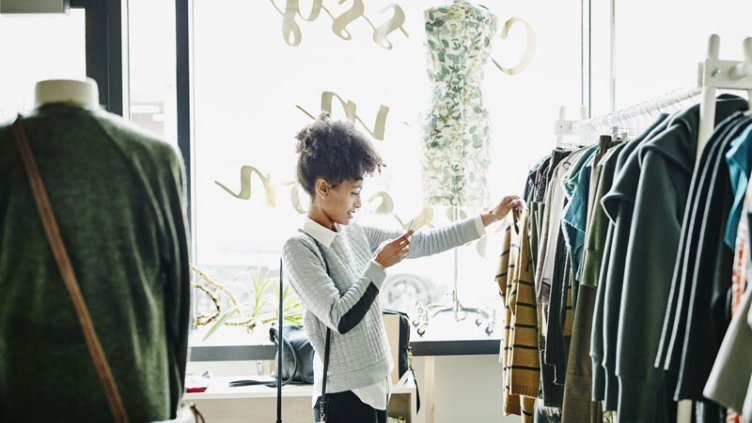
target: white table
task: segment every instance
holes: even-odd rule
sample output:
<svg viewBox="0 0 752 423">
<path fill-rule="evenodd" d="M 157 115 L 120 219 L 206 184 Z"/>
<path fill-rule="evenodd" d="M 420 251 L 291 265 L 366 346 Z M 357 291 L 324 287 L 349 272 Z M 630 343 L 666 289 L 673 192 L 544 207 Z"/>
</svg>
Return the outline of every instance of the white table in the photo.
<svg viewBox="0 0 752 423">
<path fill-rule="evenodd" d="M 237 387 L 230 387 L 229 382 L 233 380 L 259 378 L 259 376 L 240 376 L 236 377 L 213 377 L 206 391 L 201 393 L 187 393 L 183 399 L 196 403 L 208 422 L 221 423 L 274 422 L 276 417 L 276 389 L 262 385 Z M 288 423 L 311 423 L 313 415 L 312 408 L 312 385 L 288 385 L 283 387 L 283 422 Z M 415 384 L 411 377 L 405 377 L 397 384 L 392 386 L 392 393 L 388 408 L 388 415 L 405 417 L 407 422 L 411 423 L 415 420 L 416 408 Z"/>
</svg>

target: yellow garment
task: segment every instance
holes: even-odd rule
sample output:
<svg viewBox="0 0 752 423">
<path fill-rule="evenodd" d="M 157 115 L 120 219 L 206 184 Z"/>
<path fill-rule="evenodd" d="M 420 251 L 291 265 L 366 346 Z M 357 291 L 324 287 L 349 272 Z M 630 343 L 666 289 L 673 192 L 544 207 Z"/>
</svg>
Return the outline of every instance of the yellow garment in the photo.
<svg viewBox="0 0 752 423">
<path fill-rule="evenodd" d="M 528 211 L 513 212 L 513 218 L 505 229 L 499 268 L 496 279 L 505 308 L 504 315 L 504 331 L 500 361 L 504 368 L 504 411 L 506 415 L 514 414 L 523 416 L 523 421 L 532 422 L 534 401 L 539 389 L 540 369 L 538 351 L 538 333 L 535 290 L 533 277 L 534 271 L 527 232 L 528 224 Z"/>
</svg>

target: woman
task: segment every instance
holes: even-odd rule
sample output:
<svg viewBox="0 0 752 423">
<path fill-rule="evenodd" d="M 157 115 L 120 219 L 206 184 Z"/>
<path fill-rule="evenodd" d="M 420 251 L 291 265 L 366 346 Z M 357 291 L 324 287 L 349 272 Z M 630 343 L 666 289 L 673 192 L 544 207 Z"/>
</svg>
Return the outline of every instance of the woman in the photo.
<svg viewBox="0 0 752 423">
<path fill-rule="evenodd" d="M 314 421 L 318 421 L 322 407 L 320 398 L 327 327 L 331 330 L 330 355 L 327 382 L 327 421 L 331 423 L 346 422 L 386 423 L 386 409 L 390 384 L 388 380 L 393 364 L 380 308 L 376 299 L 386 276 L 385 270 L 406 258 L 414 258 L 438 253 L 479 238 L 484 231 L 483 227 L 504 218 L 510 210 L 524 207 L 522 200 L 515 196 L 504 197 L 499 205 L 489 212 L 446 227 L 413 235 L 413 230 L 403 233 L 349 224 L 361 204 L 360 194 L 364 176 L 380 170 L 383 162 L 368 140 L 349 123 L 332 120 L 325 114 L 298 134 L 298 151 L 297 179 L 311 198 L 308 216 L 301 230 L 286 242 L 283 251 L 284 273 L 304 306 L 304 327 L 318 358 L 314 361 Z"/>
</svg>

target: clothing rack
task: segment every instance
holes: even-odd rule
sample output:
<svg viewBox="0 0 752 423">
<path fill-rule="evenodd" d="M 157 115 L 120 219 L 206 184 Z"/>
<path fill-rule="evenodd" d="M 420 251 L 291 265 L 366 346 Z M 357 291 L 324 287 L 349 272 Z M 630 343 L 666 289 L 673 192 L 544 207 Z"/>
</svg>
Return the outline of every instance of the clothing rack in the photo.
<svg viewBox="0 0 752 423">
<path fill-rule="evenodd" d="M 707 57 L 702 64 L 701 84 L 702 90 L 702 99 L 700 107 L 700 119 L 697 149 L 697 157 L 699 161 L 702 150 L 709 139 L 714 129 L 716 102 L 716 89 L 741 90 L 747 91 L 749 107 L 752 111 L 752 37 L 746 38 L 743 43 L 745 61 L 735 61 L 719 60 L 720 37 L 716 34 L 709 36 Z"/>
<path fill-rule="evenodd" d="M 556 137 L 556 145 L 559 146 L 564 143 L 564 136 L 571 135 L 578 135 L 573 129 L 573 125 L 578 121 L 566 119 L 566 107 L 562 105 L 559 109 L 559 118 L 554 123 L 554 133 Z M 588 110 L 587 106 L 583 105 L 580 108 L 580 120 L 586 120 L 588 116 Z"/>
<path fill-rule="evenodd" d="M 686 101 L 695 97 L 701 93 L 701 88 L 694 88 L 675 90 L 653 99 L 597 117 L 588 119 L 584 118 L 577 121 L 569 121 L 564 119 L 562 106 L 559 117 L 555 122 L 555 133 L 558 145 L 562 137 L 568 135 L 575 135 L 579 136 L 605 134 L 617 135 L 629 122 L 654 115 L 672 108 L 676 108 Z M 581 107 L 586 110 L 585 106 Z"/>
</svg>

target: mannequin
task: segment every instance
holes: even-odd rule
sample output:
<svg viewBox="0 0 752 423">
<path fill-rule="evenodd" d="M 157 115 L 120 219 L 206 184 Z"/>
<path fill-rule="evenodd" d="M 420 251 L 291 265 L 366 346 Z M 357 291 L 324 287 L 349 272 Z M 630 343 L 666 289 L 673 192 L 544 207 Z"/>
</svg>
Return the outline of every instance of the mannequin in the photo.
<svg viewBox="0 0 752 423">
<path fill-rule="evenodd" d="M 183 391 L 190 316 L 190 286 L 183 163 L 175 148 L 98 105 L 97 84 L 92 80 L 44 80 L 35 85 L 35 109 L 19 118 L 37 166 L 82 294 L 130 422 L 163 421 L 174 417 Z M 3 222 L 0 238 L 0 332 L 12 342 L 0 342 L 0 405 L 3 421 L 114 421 L 83 337 L 81 326 L 63 282 L 40 219 L 11 125 L 0 125 L 0 212 Z"/>
<path fill-rule="evenodd" d="M 450 4 L 425 10 L 427 45 L 429 57 L 429 74 L 433 84 L 432 105 L 426 121 L 424 137 L 423 186 L 426 203 L 431 205 L 485 207 L 487 200 L 487 171 L 490 164 L 489 150 L 490 134 L 487 118 L 487 112 L 482 102 L 480 86 L 483 76 L 483 68 L 490 55 L 491 40 L 497 29 L 497 19 L 490 11 L 463 0 L 456 0 Z"/>
<path fill-rule="evenodd" d="M 36 83 L 35 88 L 35 107 L 39 107 L 46 104 L 59 103 L 66 103 L 91 108 L 95 108 L 99 106 L 98 99 L 98 88 L 96 83 L 93 79 L 89 78 L 85 80 L 69 80 L 61 79 L 43 80 Z"/>
</svg>

